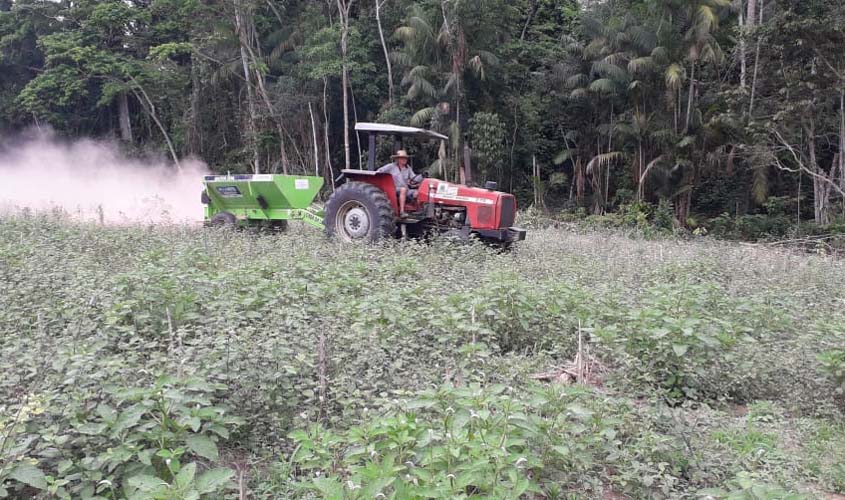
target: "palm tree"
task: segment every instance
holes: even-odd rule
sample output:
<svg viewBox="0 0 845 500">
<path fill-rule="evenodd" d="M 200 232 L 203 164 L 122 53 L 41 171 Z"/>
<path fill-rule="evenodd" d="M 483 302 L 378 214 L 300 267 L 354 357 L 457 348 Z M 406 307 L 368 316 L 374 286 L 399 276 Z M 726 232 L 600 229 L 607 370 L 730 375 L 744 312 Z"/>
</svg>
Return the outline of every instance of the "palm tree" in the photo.
<svg viewBox="0 0 845 500">
<path fill-rule="evenodd" d="M 476 47 L 472 43 L 477 37 L 467 35 L 465 28 L 465 17 L 472 14 L 461 2 L 442 2 L 440 12 L 428 12 L 416 5 L 407 23 L 396 30 L 396 35 L 402 43 L 402 48 L 391 54 L 392 61 L 403 70 L 402 86 L 407 88 L 406 98 L 413 102 L 423 102 L 425 106 L 417 111 L 412 118 L 412 124 L 417 125 L 427 124 L 449 135 L 453 158 L 458 164 L 463 140 L 463 125 L 468 115 L 466 108 L 465 81 L 469 76 L 485 81 L 489 68 L 499 63 L 496 56 L 490 52 Z"/>
</svg>

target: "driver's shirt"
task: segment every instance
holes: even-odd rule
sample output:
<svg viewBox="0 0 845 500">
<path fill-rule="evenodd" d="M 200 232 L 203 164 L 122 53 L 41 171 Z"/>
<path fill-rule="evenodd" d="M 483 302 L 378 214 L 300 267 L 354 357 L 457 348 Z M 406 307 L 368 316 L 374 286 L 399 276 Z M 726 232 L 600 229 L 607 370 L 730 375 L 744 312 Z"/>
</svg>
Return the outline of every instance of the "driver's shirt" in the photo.
<svg viewBox="0 0 845 500">
<path fill-rule="evenodd" d="M 408 164 L 403 170 L 395 163 L 391 163 L 386 165 L 385 165 L 377 170 L 378 173 L 389 173 L 393 178 L 396 189 L 403 187 L 409 187 L 410 182 L 415 176 L 414 172 Z"/>
</svg>

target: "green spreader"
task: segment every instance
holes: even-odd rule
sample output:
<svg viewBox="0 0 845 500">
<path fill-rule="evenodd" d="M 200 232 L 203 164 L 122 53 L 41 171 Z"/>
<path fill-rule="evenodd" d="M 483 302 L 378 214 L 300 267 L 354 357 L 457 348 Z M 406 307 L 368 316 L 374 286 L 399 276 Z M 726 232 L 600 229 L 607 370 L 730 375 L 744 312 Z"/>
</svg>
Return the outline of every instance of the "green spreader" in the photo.
<svg viewBox="0 0 845 500">
<path fill-rule="evenodd" d="M 202 200 L 205 205 L 205 222 L 210 225 L 263 225 L 283 229 L 289 220 L 300 220 L 319 229 L 324 229 L 322 208 L 311 205 L 325 182 L 322 177 L 261 174 L 236 174 L 234 175 L 209 175 L 204 177 L 203 181 L 205 188 L 202 195 Z"/>
</svg>

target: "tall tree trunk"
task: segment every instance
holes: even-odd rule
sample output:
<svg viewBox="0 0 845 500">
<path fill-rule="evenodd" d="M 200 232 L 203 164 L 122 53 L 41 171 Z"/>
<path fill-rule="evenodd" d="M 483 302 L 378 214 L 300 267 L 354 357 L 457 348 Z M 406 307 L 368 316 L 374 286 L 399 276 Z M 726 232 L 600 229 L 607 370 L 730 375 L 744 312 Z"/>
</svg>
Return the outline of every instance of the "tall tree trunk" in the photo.
<svg viewBox="0 0 845 500">
<path fill-rule="evenodd" d="M 762 35 L 758 35 L 756 45 L 755 58 L 750 100 L 749 105 L 749 117 L 753 117 L 753 112 L 759 68 L 759 64 L 761 48 Z M 749 17 L 748 24 L 753 27 L 755 23 L 755 18 L 751 16 L 752 12 L 751 3 L 755 4 L 755 9 L 757 0 L 749 0 Z M 759 23 L 761 26 L 763 23 L 763 14 L 764 0 L 759 0 Z"/>
<path fill-rule="evenodd" d="M 740 72 L 740 85 L 743 90 L 747 87 L 747 49 L 745 19 L 741 1 L 738 18 L 738 22 L 740 35 L 738 48 L 739 52 Z"/>
<path fill-rule="evenodd" d="M 235 16 L 236 28 L 238 33 L 240 46 L 240 54 L 243 72 L 246 83 L 249 119 L 247 126 L 247 138 L 253 154 L 253 169 L 256 174 L 260 173 L 260 159 L 257 138 L 257 116 L 254 93 L 249 68 L 249 63 L 247 49 L 249 42 L 245 28 L 242 9 L 242 0 L 235 1 Z"/>
<path fill-rule="evenodd" d="M 540 5 L 538 0 L 531 0 L 531 9 L 525 24 L 523 27 L 520 38 L 520 41 L 524 41 L 527 34 L 529 28 L 538 10 Z"/>
<path fill-rule="evenodd" d="M 695 91 L 695 76 L 696 62 L 697 61 L 693 60 L 691 66 L 690 80 L 689 87 L 689 91 L 686 116 L 685 122 L 684 133 L 685 135 L 689 130 L 693 103 L 693 99 Z"/>
<path fill-rule="evenodd" d="M 285 141 L 285 133 L 282 120 L 277 115 L 264 83 L 264 76 L 258 68 L 261 60 L 260 47 L 258 47 L 254 50 L 252 44 L 257 37 L 255 30 L 254 18 L 250 16 L 249 25 L 245 27 L 249 36 L 247 38 L 249 42 L 246 46 L 247 51 L 252 64 L 257 89 L 267 109 L 269 115 L 275 123 L 279 139 L 280 157 L 283 173 L 287 176 L 289 163 Z M 257 50 L 260 54 L 255 54 Z"/>
<path fill-rule="evenodd" d="M 329 124 L 327 108 L 327 101 L 328 77 L 323 77 L 323 106 L 325 154 L 326 158 L 326 169 L 328 169 L 329 177 L 329 182 L 334 190 L 334 178 L 330 152 L 329 131 Z"/>
<path fill-rule="evenodd" d="M 814 202 L 814 219 L 816 223 L 823 226 L 830 223 L 829 204 L 829 187 L 825 181 L 825 174 L 819 166 L 816 153 L 815 134 L 815 122 L 811 119 L 809 124 L 805 126 L 809 163 L 809 168 L 813 174 Z"/>
<path fill-rule="evenodd" d="M 131 143 L 133 142 L 133 137 L 129 112 L 128 97 L 125 92 L 118 95 L 118 105 L 119 123 L 121 134 L 121 138 L 124 142 Z"/>
<path fill-rule="evenodd" d="M 384 54 L 387 69 L 388 85 L 388 104 L 391 109 L 394 103 L 394 84 L 392 72 L 392 63 L 391 63 L 381 21 L 380 11 L 382 6 L 388 0 L 375 0 L 375 15 L 380 39 Z"/>
<path fill-rule="evenodd" d="M 753 28 L 756 22 L 757 18 L 757 4 L 758 0 L 748 0 L 747 9 L 747 14 L 745 18 L 747 27 Z"/>
<path fill-rule="evenodd" d="M 316 123 L 314 116 L 313 108 L 311 103 L 309 100 L 309 112 L 311 121 L 313 140 L 314 165 L 315 169 L 315 176 L 319 176 L 319 155 L 317 134 Z"/>
<path fill-rule="evenodd" d="M 199 124 L 200 116 L 200 102 L 201 96 L 200 92 L 201 88 L 200 75 L 200 60 L 194 55 L 192 55 L 191 64 L 191 86 L 190 109 L 190 124 L 189 129 L 190 137 L 188 141 L 189 152 L 194 155 L 200 155 L 203 150 L 203 146 L 202 129 Z"/>
<path fill-rule="evenodd" d="M 165 127 L 158 117 L 154 104 L 145 90 L 135 78 L 130 75 L 129 77 L 134 86 L 131 89 L 136 98 L 141 104 L 149 116 L 160 130 L 166 142 L 177 169 L 181 171 L 181 164 L 172 141 Z"/>
<path fill-rule="evenodd" d="M 838 157 L 839 163 L 839 187 L 841 192 L 845 191 L 845 88 L 840 90 L 840 121 L 839 144 L 839 153 Z M 842 196 L 842 215 L 845 219 L 845 193 Z"/>
<path fill-rule="evenodd" d="M 348 89 L 348 60 L 347 62 L 348 48 L 349 18 L 350 10 L 354 0 L 337 0 L 340 18 L 341 28 L 341 45 L 342 67 L 342 87 L 343 109 L 344 135 L 344 147 L 345 169 L 351 169 L 350 157 L 349 122 Z"/>
<path fill-rule="evenodd" d="M 358 165 L 359 169 L 363 169 L 362 160 L 362 152 L 360 136 L 359 132 L 356 129 L 355 134 L 357 149 Z M 349 89 L 352 102 L 353 117 L 356 124 L 358 123 L 357 106 L 354 91 L 350 83 Z"/>
</svg>

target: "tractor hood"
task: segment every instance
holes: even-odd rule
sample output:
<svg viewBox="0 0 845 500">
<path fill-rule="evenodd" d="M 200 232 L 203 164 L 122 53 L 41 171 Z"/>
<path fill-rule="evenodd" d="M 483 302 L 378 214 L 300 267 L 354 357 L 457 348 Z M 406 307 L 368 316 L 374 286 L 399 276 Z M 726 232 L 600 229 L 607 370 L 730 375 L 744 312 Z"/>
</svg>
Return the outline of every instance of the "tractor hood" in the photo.
<svg viewBox="0 0 845 500">
<path fill-rule="evenodd" d="M 419 189 L 421 197 L 425 196 L 430 197 L 430 201 L 450 204 L 456 202 L 462 205 L 467 203 L 481 205 L 495 205 L 499 198 L 505 193 L 450 183 L 434 179 L 427 179 L 422 184 Z"/>
<path fill-rule="evenodd" d="M 429 202 L 452 206 L 459 206 L 466 207 L 468 220 L 474 229 L 496 229 L 507 228 L 513 225 L 517 209 L 515 197 L 508 193 L 450 183 L 434 179 L 425 179 L 421 184 L 419 190 L 419 198 L 421 202 Z"/>
</svg>

